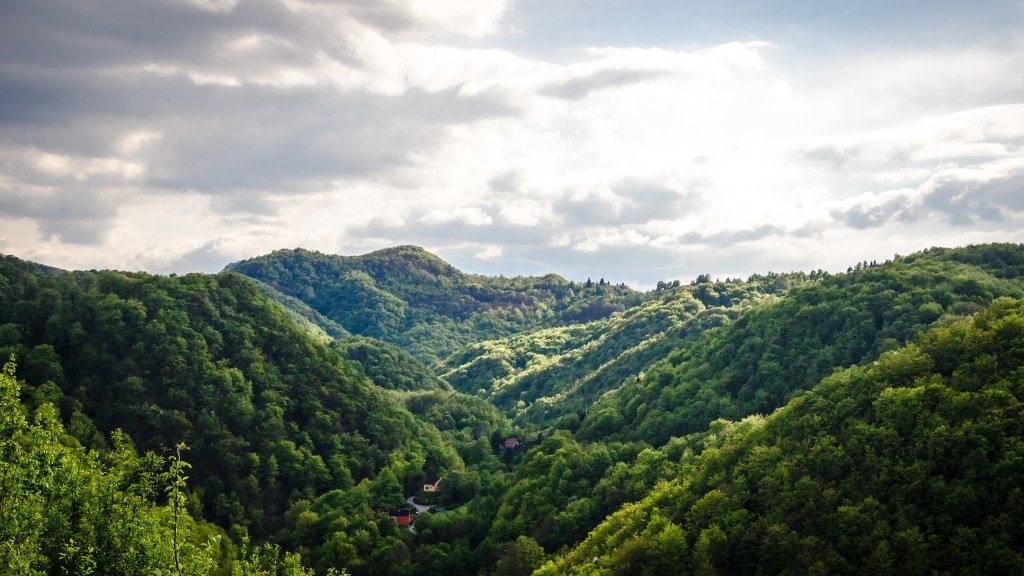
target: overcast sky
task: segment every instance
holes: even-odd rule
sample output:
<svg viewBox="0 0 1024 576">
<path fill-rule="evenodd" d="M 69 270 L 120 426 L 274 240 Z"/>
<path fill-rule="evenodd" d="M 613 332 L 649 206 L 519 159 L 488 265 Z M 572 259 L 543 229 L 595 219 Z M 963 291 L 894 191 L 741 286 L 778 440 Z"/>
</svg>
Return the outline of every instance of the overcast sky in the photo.
<svg viewBox="0 0 1024 576">
<path fill-rule="evenodd" d="M 1024 242 L 1024 1 L 786 0 L 779 1 L 547 0 L 5 0 L 0 3 L 0 252 L 69 269 L 109 268 L 163 272 L 216 271 L 232 261 L 294 246 L 349 255 L 398 244 L 420 244 L 466 271 L 507 275 L 557 273 L 576 280 L 594 276 L 648 288 L 659 280 L 815 269 L 842 270 L 860 260 L 882 259 L 932 246 L 998 241 Z"/>
</svg>

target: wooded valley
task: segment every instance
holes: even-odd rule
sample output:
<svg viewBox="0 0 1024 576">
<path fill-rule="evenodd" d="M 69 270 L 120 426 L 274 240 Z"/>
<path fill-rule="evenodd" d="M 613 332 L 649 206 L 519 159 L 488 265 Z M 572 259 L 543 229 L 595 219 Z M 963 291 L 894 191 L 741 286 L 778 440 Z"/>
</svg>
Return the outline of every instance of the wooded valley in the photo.
<svg viewBox="0 0 1024 576">
<path fill-rule="evenodd" d="M 231 265 L 219 274 L 158 275 L 111 271 L 64 271 L 5 255 L 0 261 L 0 458 L 0 574 L 447 575 L 590 574 L 1023 574 L 1024 565 L 1024 245 L 994 244 L 928 250 L 879 262 L 856 262 L 844 274 L 813 271 L 664 283 L 645 293 L 599 278 L 491 277 L 463 273 L 425 250 L 407 245 L 352 258 L 287 249 Z"/>
</svg>

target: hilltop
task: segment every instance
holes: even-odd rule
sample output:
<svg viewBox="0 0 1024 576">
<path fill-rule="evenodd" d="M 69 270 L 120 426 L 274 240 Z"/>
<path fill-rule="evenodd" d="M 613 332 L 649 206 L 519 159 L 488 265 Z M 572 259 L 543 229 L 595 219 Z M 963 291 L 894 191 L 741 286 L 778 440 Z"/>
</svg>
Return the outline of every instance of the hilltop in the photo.
<svg viewBox="0 0 1024 576">
<path fill-rule="evenodd" d="M 300 249 L 282 250 L 229 265 L 224 271 L 239 273 L 264 283 L 284 294 L 299 300 L 352 334 L 376 338 L 399 346 L 428 364 L 441 360 L 462 347 L 484 340 L 502 337 L 528 330 L 602 318 L 643 301 L 644 295 L 623 285 L 612 285 L 601 280 L 578 283 L 553 274 L 540 277 L 491 277 L 466 274 L 421 248 L 413 246 L 399 246 L 359 256 L 329 255 Z"/>
</svg>

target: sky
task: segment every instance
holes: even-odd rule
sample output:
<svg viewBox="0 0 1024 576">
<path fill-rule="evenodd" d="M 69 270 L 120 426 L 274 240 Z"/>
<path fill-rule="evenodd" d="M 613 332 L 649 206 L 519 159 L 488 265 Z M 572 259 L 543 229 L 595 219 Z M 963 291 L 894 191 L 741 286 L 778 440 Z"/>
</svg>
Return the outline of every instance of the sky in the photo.
<svg viewBox="0 0 1024 576">
<path fill-rule="evenodd" d="M 0 252 L 68 269 L 144 270 L 155 273 L 216 272 L 231 262 L 290 247 L 351 256 L 402 243 L 422 246 L 467 272 L 508 275 L 557 273 L 571 279 L 600 278 L 648 289 L 659 280 L 738 277 L 771 271 L 843 270 L 861 260 L 881 260 L 927 248 L 987 242 L 1024 242 L 1024 1 L 634 0 L 4 0 L 0 5 Z"/>
</svg>

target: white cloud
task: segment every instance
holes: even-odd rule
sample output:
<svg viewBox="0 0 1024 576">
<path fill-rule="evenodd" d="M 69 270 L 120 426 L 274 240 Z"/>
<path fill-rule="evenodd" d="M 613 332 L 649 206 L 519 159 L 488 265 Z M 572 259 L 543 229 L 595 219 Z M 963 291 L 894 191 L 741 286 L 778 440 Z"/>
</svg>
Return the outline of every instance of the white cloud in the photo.
<svg viewBox="0 0 1024 576">
<path fill-rule="evenodd" d="M 445 224 L 449 224 L 458 222 L 467 224 L 471 226 L 483 226 L 491 224 L 493 221 L 490 215 L 486 213 L 478 207 L 459 207 L 448 210 L 441 209 L 432 211 L 420 218 L 421 222 L 432 225 Z"/>
<path fill-rule="evenodd" d="M 513 201 L 503 205 L 499 211 L 500 217 L 506 222 L 516 226 L 531 227 L 539 225 L 545 222 L 550 222 L 554 220 L 550 207 L 533 201 Z"/>
<path fill-rule="evenodd" d="M 224 13 L 232 11 L 238 4 L 240 0 L 185 0 L 190 4 L 206 11 L 217 13 Z"/>
<path fill-rule="evenodd" d="M 651 238 L 634 229 L 597 229 L 583 232 L 573 245 L 573 249 L 583 252 L 595 252 L 604 247 L 636 247 L 650 244 Z"/>
<path fill-rule="evenodd" d="M 65 73 L 50 72 L 66 30 L 40 17 L 40 41 L 46 50 L 0 43 L 24 60 L 0 68 L 2 85 L 42 91 L 48 98 L 11 98 L 8 112 L 0 112 L 1 216 L 26 234 L 2 237 L 5 251 L 58 257 L 57 265 L 169 269 L 299 245 L 329 251 L 381 246 L 400 238 L 465 255 L 469 263 L 530 262 L 541 273 L 557 267 L 550 257 L 604 256 L 642 283 L 673 276 L 666 268 L 714 264 L 696 253 L 724 251 L 722 270 L 763 269 L 763 264 L 817 267 L 814 258 L 859 260 L 862 246 L 884 246 L 885 237 L 857 243 L 851 231 L 900 239 L 902 252 L 918 236 L 922 243 L 972 237 L 1019 237 L 1019 208 L 1001 185 L 1018 181 L 1024 145 L 1024 51 L 972 48 L 917 50 L 888 46 L 796 66 L 785 56 L 804 47 L 786 45 L 787 38 L 721 43 L 698 50 L 614 45 L 549 54 L 519 51 L 500 41 L 513 4 L 505 0 L 450 0 L 427 4 L 410 0 L 363 2 L 190 0 L 210 13 L 181 19 L 169 3 L 138 8 L 139 22 L 164 21 L 183 27 L 164 38 L 115 30 L 80 30 L 96 40 L 84 54 L 68 52 Z M 77 216 L 56 210 L 73 198 L 99 209 Z M 179 17 L 152 18 L 161 9 Z M 745 261 L 736 247 L 752 251 Z"/>
<path fill-rule="evenodd" d="M 503 249 L 499 246 L 494 245 L 490 245 L 475 254 L 474 257 L 479 260 L 485 261 L 498 259 L 502 257 L 504 253 Z"/>
</svg>

